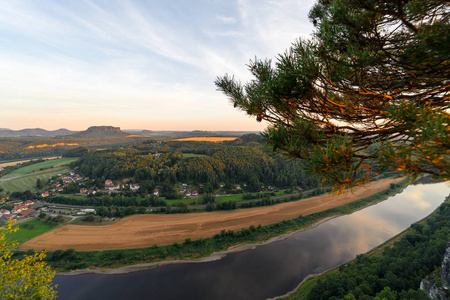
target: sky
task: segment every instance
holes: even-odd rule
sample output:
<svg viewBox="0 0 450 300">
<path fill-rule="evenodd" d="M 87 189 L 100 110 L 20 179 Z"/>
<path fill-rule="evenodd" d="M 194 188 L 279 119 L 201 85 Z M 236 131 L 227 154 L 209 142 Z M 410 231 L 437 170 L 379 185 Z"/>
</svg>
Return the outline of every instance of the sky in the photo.
<svg viewBox="0 0 450 300">
<path fill-rule="evenodd" d="M 254 131 L 263 130 L 266 126 L 233 107 L 225 95 L 217 90 L 213 80 L 228 73 L 243 82 L 252 79 L 246 65 L 256 57 L 260 59 L 276 59 L 277 55 L 284 52 L 297 38 L 307 38 L 313 29 L 307 17 L 314 0 L 164 0 L 107 0 L 103 1 L 65 0 L 40 1 L 0 0 L 0 128 L 18 129 L 29 128 L 84 130 L 91 126 L 109 125 L 129 129 L 168 130 L 237 130 Z"/>
</svg>

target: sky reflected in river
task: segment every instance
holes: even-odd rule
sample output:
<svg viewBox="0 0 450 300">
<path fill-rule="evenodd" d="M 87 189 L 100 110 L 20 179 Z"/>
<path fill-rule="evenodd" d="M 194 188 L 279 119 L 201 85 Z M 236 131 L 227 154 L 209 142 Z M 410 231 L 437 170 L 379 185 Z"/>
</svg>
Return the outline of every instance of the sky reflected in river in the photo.
<svg viewBox="0 0 450 300">
<path fill-rule="evenodd" d="M 284 294 L 292 290 L 308 275 L 322 272 L 354 259 L 357 255 L 368 251 L 404 230 L 412 223 L 422 219 L 434 211 L 450 192 L 450 186 L 445 183 L 409 186 L 403 192 L 385 201 L 348 215 L 337 217 L 312 228 L 294 233 L 281 240 L 256 247 L 250 250 L 229 254 L 218 261 L 174 264 L 140 272 L 118 275 L 107 275 L 89 274 L 77 276 L 56 276 L 54 282 L 58 285 L 60 299 L 234 299 L 264 299 Z"/>
</svg>

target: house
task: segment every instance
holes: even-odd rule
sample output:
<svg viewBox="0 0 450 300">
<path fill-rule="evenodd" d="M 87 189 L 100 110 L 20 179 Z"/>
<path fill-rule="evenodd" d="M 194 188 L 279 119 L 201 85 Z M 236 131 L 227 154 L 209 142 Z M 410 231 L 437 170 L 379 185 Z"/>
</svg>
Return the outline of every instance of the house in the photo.
<svg viewBox="0 0 450 300">
<path fill-rule="evenodd" d="M 158 196 L 159 194 L 159 190 L 157 189 L 155 189 L 153 193 L 154 195 Z"/>
<path fill-rule="evenodd" d="M 13 207 L 11 212 L 14 214 L 17 214 L 21 212 L 23 210 L 19 207 L 21 206 L 15 206 Z"/>
<path fill-rule="evenodd" d="M 3 214 L 0 218 L 0 219 L 8 221 L 6 220 L 12 220 L 16 219 L 16 216 L 11 214 Z"/>
<path fill-rule="evenodd" d="M 105 189 L 108 190 L 113 191 L 111 190 L 119 189 L 120 187 L 120 185 L 115 186 L 113 182 L 111 180 L 107 179 L 105 182 Z"/>
<path fill-rule="evenodd" d="M 190 191 L 187 191 L 185 194 L 186 197 L 190 197 L 191 195 Z"/>
<path fill-rule="evenodd" d="M 219 187 L 222 188 L 226 185 L 224 184 L 219 184 Z"/>
<path fill-rule="evenodd" d="M 238 184 L 236 184 L 235 187 L 235 189 L 240 190 L 241 188 L 242 187 Z"/>
<path fill-rule="evenodd" d="M 76 181 L 81 180 L 83 179 L 80 175 L 76 174 L 75 176 L 75 180 L 78 180 Z"/>
<path fill-rule="evenodd" d="M 87 193 L 88 189 L 86 188 L 81 188 L 80 191 L 80 193 Z"/>
<path fill-rule="evenodd" d="M 0 217 L 4 216 L 5 218 L 11 216 L 11 212 L 8 210 L 4 209 L 0 209 Z"/>
<path fill-rule="evenodd" d="M 35 203 L 31 200 L 26 200 L 25 203 L 25 205 L 30 206 L 28 205 L 32 205 Z"/>
<path fill-rule="evenodd" d="M 140 186 L 137 184 L 131 184 L 130 186 L 130 190 L 135 192 L 139 190 Z"/>
<path fill-rule="evenodd" d="M 198 192 L 197 191 L 193 191 L 191 195 L 194 197 L 198 197 Z"/>
<path fill-rule="evenodd" d="M 8 215 L 12 213 L 8 210 L 4 209 L 0 209 L 0 214 L 3 215 Z"/>
<path fill-rule="evenodd" d="M 35 210 L 30 208 L 30 209 L 20 212 L 18 215 L 19 216 L 25 218 L 23 217 L 28 217 L 32 216 L 35 212 Z"/>
<path fill-rule="evenodd" d="M 48 197 L 49 195 L 49 193 L 47 192 L 43 192 L 42 194 L 41 192 L 41 197 Z"/>
<path fill-rule="evenodd" d="M 18 207 L 23 211 L 28 210 L 28 206 L 26 205 L 22 205 Z"/>
<path fill-rule="evenodd" d="M 301 191 L 302 191 L 302 188 L 298 186 L 297 185 L 296 190 Z"/>
<path fill-rule="evenodd" d="M 57 190 L 59 192 L 63 191 L 65 189 L 62 187 L 58 187 Z"/>
</svg>

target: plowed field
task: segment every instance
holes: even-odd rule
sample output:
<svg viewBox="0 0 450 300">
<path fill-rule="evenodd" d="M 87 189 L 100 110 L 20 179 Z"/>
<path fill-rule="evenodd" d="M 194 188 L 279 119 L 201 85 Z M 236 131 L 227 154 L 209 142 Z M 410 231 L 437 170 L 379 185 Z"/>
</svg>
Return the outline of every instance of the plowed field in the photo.
<svg viewBox="0 0 450 300">
<path fill-rule="evenodd" d="M 239 230 L 243 228 L 247 228 L 251 225 L 265 225 L 309 214 L 345 204 L 370 195 L 388 188 L 391 183 L 398 183 L 401 179 L 383 179 L 355 189 L 352 194 L 348 193 L 340 196 L 327 194 L 298 201 L 263 207 L 248 209 L 241 209 L 233 211 L 224 211 L 186 214 L 156 215 L 151 214 L 131 216 L 120 220 L 113 224 L 101 226 L 65 225 L 35 238 L 23 244 L 20 249 L 52 250 L 73 248 L 77 250 L 102 250 L 149 247 L 155 244 L 162 245 L 182 242 L 188 237 L 194 240 L 203 237 L 209 237 L 223 230 Z"/>
</svg>

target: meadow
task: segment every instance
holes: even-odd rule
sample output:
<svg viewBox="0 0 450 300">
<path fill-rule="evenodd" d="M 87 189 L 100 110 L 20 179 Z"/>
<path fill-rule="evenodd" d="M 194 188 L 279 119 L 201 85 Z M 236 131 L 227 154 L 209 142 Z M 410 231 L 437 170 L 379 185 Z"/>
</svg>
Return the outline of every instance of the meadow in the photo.
<svg viewBox="0 0 450 300">
<path fill-rule="evenodd" d="M 17 169 L 1 178 L 2 180 L 7 179 L 10 180 L 0 181 L 0 188 L 2 188 L 6 191 L 12 192 L 17 191 L 22 192 L 26 190 L 34 191 L 36 188 L 36 183 L 37 179 L 43 180 L 47 180 L 51 177 L 56 176 L 59 174 L 64 173 L 69 171 L 67 165 L 73 161 L 77 158 L 58 158 L 60 159 L 51 160 Z"/>
<path fill-rule="evenodd" d="M 19 224 L 14 225 L 13 228 L 20 227 L 17 231 L 7 235 L 6 240 L 7 242 L 16 241 L 20 244 L 19 245 L 50 230 L 57 226 L 57 224 L 46 222 L 37 218 L 33 218 L 28 221 L 23 222 Z"/>
</svg>

